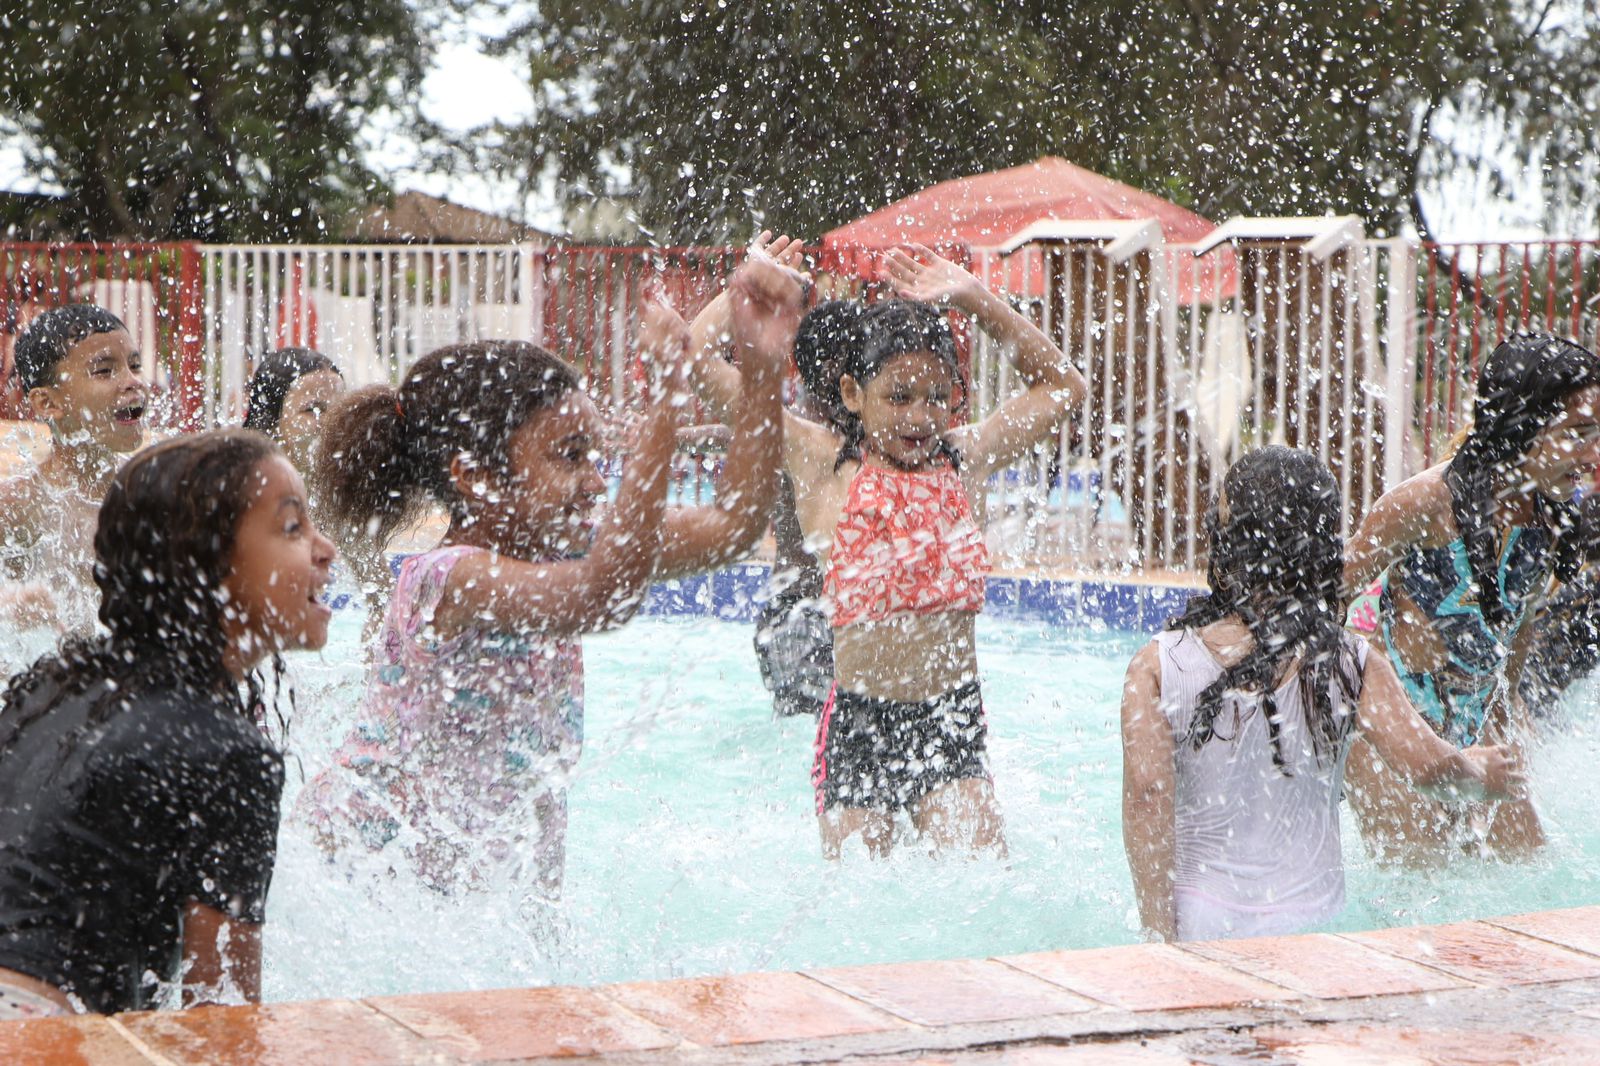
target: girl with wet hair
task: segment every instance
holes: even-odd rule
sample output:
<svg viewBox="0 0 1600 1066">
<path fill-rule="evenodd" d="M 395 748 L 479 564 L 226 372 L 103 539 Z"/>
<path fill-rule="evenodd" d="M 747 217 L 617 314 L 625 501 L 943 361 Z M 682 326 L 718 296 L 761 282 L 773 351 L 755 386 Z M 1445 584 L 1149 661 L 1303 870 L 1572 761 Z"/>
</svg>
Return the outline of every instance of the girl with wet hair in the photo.
<svg viewBox="0 0 1600 1066">
<path fill-rule="evenodd" d="M 1380 497 L 1352 539 L 1343 577 L 1346 594 L 1361 593 L 1350 615 L 1392 662 L 1411 700 L 1440 736 L 1461 748 L 1486 739 L 1521 749 L 1529 718 L 1517 692 L 1535 628 L 1530 624 L 1553 577 L 1564 582 L 1577 575 L 1585 539 L 1573 534 L 1575 489 L 1591 480 L 1600 457 L 1600 359 L 1576 343 L 1546 334 L 1518 334 L 1499 345 L 1485 362 L 1478 380 L 1472 429 L 1450 459 L 1409 479 Z M 1367 844 L 1385 858 L 1435 862 L 1466 848 L 1482 848 L 1504 857 L 1527 856 L 1545 839 L 1537 814 L 1527 794 L 1491 810 L 1427 802 L 1407 793 L 1358 745 L 1351 762 L 1351 795 Z"/>
<path fill-rule="evenodd" d="M 583 724 L 583 662 L 579 635 L 621 625 L 637 609 L 649 579 L 683 576 L 734 560 L 747 551 L 765 527 L 779 458 L 782 367 L 802 296 L 798 274 L 754 263 L 734 279 L 733 330 L 742 358 L 744 388 L 714 506 L 666 508 L 666 489 L 677 418 L 691 408 L 681 374 L 688 327 L 664 304 L 648 304 L 641 346 L 660 373 L 612 506 L 599 508 L 608 488 L 596 465 L 606 427 L 571 366 L 533 343 L 488 341 L 439 349 L 414 365 L 398 388 L 374 387 L 355 392 L 330 413 L 320 448 L 322 502 L 341 535 L 366 539 L 376 551 L 430 499 L 447 510 L 450 524 L 438 546 L 403 561 L 370 661 L 367 693 L 334 765 L 307 789 L 306 812 L 323 847 L 333 851 L 352 841 L 403 860 L 427 883 L 441 889 L 478 884 L 494 865 L 524 879 L 534 896 L 559 894 L 564 866 L 567 786 L 580 755 Z"/>
<path fill-rule="evenodd" d="M 326 354 L 307 348 L 286 348 L 268 352 L 257 364 L 249 385 L 244 427 L 269 435 L 277 441 L 303 476 L 310 476 L 323 413 L 345 392 L 344 380 L 336 364 Z"/>
<path fill-rule="evenodd" d="M 1292 933 L 1332 919 L 1344 909 L 1344 885 L 1338 813 L 1344 764 L 1353 739 L 1361 734 L 1411 786 L 1439 795 L 1493 798 L 1504 795 L 1515 775 L 1506 751 L 1496 748 L 1457 749 L 1435 736 L 1408 703 L 1387 660 L 1341 626 L 1342 543 L 1338 486 L 1325 466 L 1307 452 L 1273 446 L 1248 454 L 1230 469 L 1208 523 L 1208 589 L 1134 658 L 1127 675 L 1122 706 L 1124 839 L 1143 925 L 1158 938 L 1188 940 Z"/>
<path fill-rule="evenodd" d="M 1084 391 L 1083 380 L 1046 336 L 965 270 L 919 246 L 892 252 L 887 271 L 903 299 L 878 303 L 865 310 L 838 374 L 839 411 L 832 422 L 785 416 L 784 465 L 793 484 L 799 523 L 824 572 L 823 599 L 831 615 L 834 665 L 832 685 L 819 719 L 812 774 L 824 854 L 837 858 L 844 841 L 859 834 L 875 856 L 890 852 L 901 815 L 932 846 L 1004 852 L 1004 839 L 987 760 L 987 730 L 974 647 L 975 617 L 984 608 L 988 555 L 975 513 L 989 477 L 1052 436 Z M 981 423 L 953 427 L 963 389 L 961 368 L 945 307 L 966 311 L 996 340 L 1010 349 L 1024 388 Z M 713 393 L 728 369 L 716 359 L 699 359 L 695 375 L 703 396 Z"/>
<path fill-rule="evenodd" d="M 110 1012 L 153 1008 L 175 991 L 182 1002 L 259 1000 L 261 925 L 274 862 L 283 772 L 281 757 L 252 720 L 260 691 L 254 672 L 263 660 L 285 650 L 322 648 L 331 612 L 319 601 L 335 551 L 311 523 L 300 476 L 269 440 L 253 431 L 226 430 L 173 439 L 139 453 L 115 475 L 99 513 L 93 548 L 103 636 L 71 639 L 10 682 L 0 711 L 0 1019 L 75 1010 Z"/>
</svg>

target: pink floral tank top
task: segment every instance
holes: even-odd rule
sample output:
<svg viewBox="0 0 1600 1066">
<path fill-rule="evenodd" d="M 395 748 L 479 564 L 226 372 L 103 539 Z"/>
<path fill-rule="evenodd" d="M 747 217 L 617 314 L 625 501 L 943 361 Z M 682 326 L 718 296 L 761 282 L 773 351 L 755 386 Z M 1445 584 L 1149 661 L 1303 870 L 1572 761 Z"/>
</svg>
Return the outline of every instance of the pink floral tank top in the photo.
<svg viewBox="0 0 1600 1066">
<path fill-rule="evenodd" d="M 863 463 L 852 480 L 834 535 L 824 590 L 833 607 L 832 625 L 840 628 L 863 621 L 878 621 L 898 615 L 981 611 L 984 606 L 989 555 L 958 472 L 951 466 L 925 472 L 902 472 Z"/>
<path fill-rule="evenodd" d="M 579 640 L 467 629 L 442 640 L 431 625 L 453 569 L 464 558 L 483 549 L 455 545 L 411 557 L 402 563 L 368 671 L 367 686 L 355 727 L 335 754 L 335 764 L 312 786 L 313 822 L 351 821 L 369 846 L 380 847 L 395 835 L 419 834 L 418 844 L 470 835 L 482 845 L 512 847 L 531 830 L 542 863 L 554 862 L 557 878 L 565 823 L 565 789 L 580 752 L 583 732 L 583 662 Z"/>
</svg>

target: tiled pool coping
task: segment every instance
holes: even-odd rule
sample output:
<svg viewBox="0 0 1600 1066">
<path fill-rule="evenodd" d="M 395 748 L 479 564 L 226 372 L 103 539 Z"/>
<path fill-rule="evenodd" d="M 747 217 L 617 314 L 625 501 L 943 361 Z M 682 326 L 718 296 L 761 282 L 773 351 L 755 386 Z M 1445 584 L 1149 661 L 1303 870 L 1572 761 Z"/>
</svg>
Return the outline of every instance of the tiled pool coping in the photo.
<svg viewBox="0 0 1600 1066">
<path fill-rule="evenodd" d="M 211 1064 L 519 1063 L 578 1057 L 613 1063 L 807 1063 L 853 1061 L 880 1063 L 1248 1063 L 1360 1062 L 1455 1063 L 1593 1062 L 1600 1058 L 1600 906 L 1437 926 L 1180 945 L 1149 945 L 783 973 L 763 973 L 581 988 L 559 987 L 318 1001 L 0 1024 L 0 1063 L 129 1066 Z"/>
</svg>

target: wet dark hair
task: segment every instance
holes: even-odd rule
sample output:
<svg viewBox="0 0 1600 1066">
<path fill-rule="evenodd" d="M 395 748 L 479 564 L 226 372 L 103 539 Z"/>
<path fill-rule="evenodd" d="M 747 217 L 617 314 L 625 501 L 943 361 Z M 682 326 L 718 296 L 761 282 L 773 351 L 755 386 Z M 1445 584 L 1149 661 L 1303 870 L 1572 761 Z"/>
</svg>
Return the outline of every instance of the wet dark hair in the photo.
<svg viewBox="0 0 1600 1066">
<path fill-rule="evenodd" d="M 498 475 L 509 473 L 509 438 L 536 412 L 551 407 L 581 387 L 577 372 L 559 357 L 530 342 L 492 340 L 449 346 L 433 351 L 413 365 L 400 386 L 371 386 L 347 395 L 325 416 L 315 471 L 324 518 L 346 539 L 380 548 L 396 530 L 418 517 L 427 497 L 445 505 L 457 519 L 463 516 L 463 503 L 452 484 L 451 461 L 462 456 Z"/>
<path fill-rule="evenodd" d="M 228 429 L 174 438 L 139 452 L 116 473 L 100 509 L 94 543 L 94 579 L 101 592 L 100 620 L 108 632 L 96 638 L 72 637 L 9 683 L 0 712 L 0 753 L 8 750 L 28 723 L 42 717 L 66 698 L 106 682 L 105 692 L 92 707 L 87 725 L 105 722 L 126 701 L 117 695 L 152 686 L 183 688 L 189 692 L 238 695 L 225 663 L 222 586 L 231 571 L 234 542 L 260 463 L 279 452 L 269 439 L 254 431 Z M 259 683 L 251 678 L 251 702 L 259 696 Z"/>
<path fill-rule="evenodd" d="M 958 384 L 964 391 L 965 386 L 954 338 L 946 315 L 931 304 L 916 301 L 895 299 L 883 301 L 870 306 L 860 318 L 858 342 L 849 352 L 843 371 L 863 387 L 875 378 L 890 361 L 902 355 L 927 352 L 948 363 Z M 858 416 L 844 408 L 841 401 L 841 434 L 844 440 L 835 463 L 835 471 L 850 459 L 860 460 L 865 431 Z M 937 452 L 959 468 L 960 456 L 941 433 Z"/>
<path fill-rule="evenodd" d="M 793 349 L 794 361 L 807 391 L 817 404 L 831 428 L 843 431 L 846 416 L 840 395 L 840 379 L 861 342 L 862 321 L 868 306 L 857 300 L 830 300 L 817 304 L 802 318 L 796 333 Z"/>
<path fill-rule="evenodd" d="M 1496 347 L 1484 364 L 1478 379 L 1472 428 L 1445 470 L 1444 479 L 1450 490 L 1453 517 L 1466 551 L 1483 618 L 1498 627 L 1510 622 L 1510 612 L 1501 599 L 1498 575 L 1500 540 L 1494 525 L 1497 497 L 1507 475 L 1517 467 L 1543 429 L 1562 414 L 1569 395 L 1600 382 L 1600 357 L 1575 343 L 1546 333 L 1515 334 Z M 1539 519 L 1556 534 L 1552 549 L 1554 574 L 1562 581 L 1572 580 L 1582 563 L 1580 538 L 1561 535 L 1575 526 L 1576 512 L 1571 501 L 1551 501 L 1538 493 L 1535 504 Z"/>
<path fill-rule="evenodd" d="M 19 378 L 24 392 L 55 384 L 55 369 L 72 348 L 92 335 L 126 330 L 126 326 L 117 316 L 100 307 L 86 304 L 72 304 L 50 309 L 31 321 L 17 339 L 14 351 L 15 373 Z"/>
<path fill-rule="evenodd" d="M 1183 614 L 1169 622 L 1169 629 L 1195 630 L 1235 614 L 1248 626 L 1253 647 L 1201 693 L 1188 734 L 1179 740 L 1198 750 L 1220 734 L 1216 723 L 1228 697 L 1239 694 L 1260 694 L 1276 768 L 1288 775 L 1281 747 L 1281 720 L 1273 695 L 1282 666 L 1303 651 L 1298 677 L 1314 751 L 1319 761 L 1331 760 L 1353 726 L 1360 687 L 1358 662 L 1343 633 L 1342 586 L 1344 543 L 1340 531 L 1341 502 L 1337 483 L 1328 468 L 1308 452 L 1274 445 L 1246 454 L 1227 471 L 1223 489 L 1230 516 L 1223 522 L 1215 505 L 1206 517 L 1209 543 L 1208 592 L 1192 599 Z M 1337 707 L 1330 689 L 1336 680 L 1345 698 Z"/>
<path fill-rule="evenodd" d="M 311 373 L 331 371 L 339 375 L 340 369 L 329 357 L 312 349 L 291 347 L 270 352 L 259 361 L 250 382 L 246 414 L 243 423 L 244 428 L 271 434 L 281 421 L 283 404 L 288 392 L 299 379 Z"/>
</svg>

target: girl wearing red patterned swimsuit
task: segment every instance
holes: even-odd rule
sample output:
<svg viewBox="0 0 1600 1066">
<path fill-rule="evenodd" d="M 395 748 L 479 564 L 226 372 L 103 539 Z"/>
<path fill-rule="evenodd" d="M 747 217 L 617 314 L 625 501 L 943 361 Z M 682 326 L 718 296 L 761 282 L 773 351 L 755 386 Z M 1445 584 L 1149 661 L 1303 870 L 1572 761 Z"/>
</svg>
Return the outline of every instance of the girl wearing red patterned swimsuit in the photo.
<svg viewBox="0 0 1600 1066">
<path fill-rule="evenodd" d="M 892 849 L 896 817 L 901 811 L 933 846 L 1004 852 L 1003 834 L 987 766 L 986 733 L 974 645 L 975 617 L 983 607 L 988 556 L 974 511 L 988 478 L 1052 435 L 1084 393 L 1084 381 L 1049 338 L 966 271 L 919 246 L 890 255 L 889 274 L 903 299 L 873 305 L 840 379 L 844 432 L 786 414 L 784 456 L 807 545 L 822 565 L 834 633 L 834 687 L 819 722 L 813 773 L 824 853 L 836 859 L 845 840 L 859 832 L 874 856 Z M 962 376 L 944 306 L 971 314 L 985 331 L 1010 350 L 1024 389 L 981 423 L 950 429 Z M 723 369 L 703 360 L 694 376 L 703 385 Z"/>
</svg>

